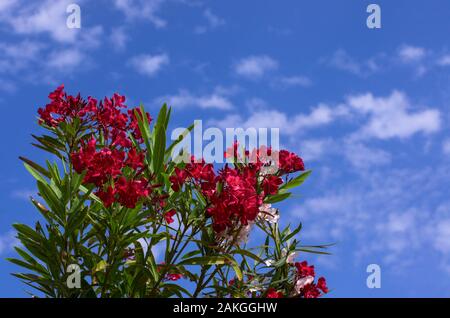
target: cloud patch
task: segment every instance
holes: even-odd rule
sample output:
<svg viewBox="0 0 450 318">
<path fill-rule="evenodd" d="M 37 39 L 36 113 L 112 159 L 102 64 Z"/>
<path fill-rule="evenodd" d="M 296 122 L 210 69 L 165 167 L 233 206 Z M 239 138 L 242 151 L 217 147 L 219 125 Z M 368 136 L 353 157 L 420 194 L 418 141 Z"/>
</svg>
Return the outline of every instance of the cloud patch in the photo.
<svg viewBox="0 0 450 318">
<path fill-rule="evenodd" d="M 268 73 L 272 71 L 277 70 L 279 65 L 278 61 L 266 55 L 259 55 L 255 56 L 251 56 L 244 58 L 240 60 L 234 64 L 233 69 L 236 75 L 243 77 L 247 79 L 251 79 L 255 80 L 264 77 Z"/>
<path fill-rule="evenodd" d="M 177 94 L 173 95 L 168 95 L 159 97 L 154 100 L 153 104 L 159 106 L 165 103 L 176 108 L 186 108 L 191 107 L 203 109 L 207 109 L 230 110 L 234 108 L 233 104 L 227 95 L 219 89 L 216 90 L 209 94 L 196 95 L 187 90 L 181 89 Z"/>
<path fill-rule="evenodd" d="M 405 94 L 398 91 L 393 91 L 392 94 L 386 97 L 376 97 L 370 93 L 359 95 L 350 96 L 347 100 L 347 104 L 351 110 L 357 113 L 368 117 L 368 121 L 360 131 L 360 136 L 373 137 L 381 139 L 400 138 L 408 138 L 417 133 L 430 134 L 438 131 L 441 126 L 440 110 L 429 108 L 415 111 L 411 110 L 413 107 Z"/>
<path fill-rule="evenodd" d="M 151 77 L 155 76 L 163 67 L 168 65 L 170 62 L 169 56 L 164 53 L 162 54 L 152 55 L 148 54 L 144 54 L 135 56 L 128 60 L 128 65 L 130 66 L 137 72 L 142 75 L 146 76 Z"/>
</svg>

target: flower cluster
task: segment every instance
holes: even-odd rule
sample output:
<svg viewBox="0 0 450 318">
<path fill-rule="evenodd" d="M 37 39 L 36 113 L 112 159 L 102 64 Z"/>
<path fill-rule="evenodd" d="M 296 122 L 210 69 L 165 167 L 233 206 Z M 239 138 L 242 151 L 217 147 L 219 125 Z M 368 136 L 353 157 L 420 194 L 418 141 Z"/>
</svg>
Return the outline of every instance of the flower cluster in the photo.
<svg viewBox="0 0 450 318">
<path fill-rule="evenodd" d="M 171 109 L 164 104 L 153 127 L 148 127 L 153 120 L 143 107 L 128 109 L 125 103 L 126 98 L 116 93 L 99 101 L 94 98 L 68 95 L 62 85 L 49 94 L 50 103 L 38 110 L 39 124 L 51 132 L 51 136 L 36 137 L 40 148 L 58 155 L 64 166 L 64 182 L 52 182 L 55 176 L 60 174 L 57 168 L 49 165 L 48 170 L 25 158 L 27 167 L 37 179 L 39 173 L 51 183 L 40 182 L 40 191 L 49 208 L 43 216 L 69 221 L 67 226 L 77 225 L 78 235 L 52 240 L 51 244 L 57 244 L 54 250 L 82 251 L 86 263 L 96 265 L 95 270 L 87 269 L 85 281 L 101 282 L 109 288 L 98 286 L 93 287 L 101 297 L 123 294 L 130 298 L 139 295 L 148 297 L 193 295 L 210 295 L 238 297 L 264 297 L 271 298 L 292 297 L 317 298 L 329 292 L 325 278 L 316 278 L 314 266 L 294 260 L 298 251 L 312 252 L 324 246 L 303 246 L 294 237 L 301 229 L 301 225 L 293 229 L 289 226 L 282 230 L 279 210 L 271 205 L 290 197 L 291 189 L 300 185 L 311 172 L 307 171 L 296 176 L 291 174 L 306 170 L 303 161 L 297 154 L 264 146 L 251 150 L 244 149 L 236 142 L 224 152 L 226 164 L 218 169 L 212 164 L 193 156 L 182 162 L 173 162 L 168 153 L 177 143 L 167 146 L 166 139 Z M 253 229 L 260 230 L 265 234 L 265 244 L 245 251 L 247 240 Z M 102 275 L 102 268 L 112 260 L 120 260 L 124 272 L 113 276 Z M 188 279 L 197 285 L 192 294 L 175 285 L 179 279 Z M 56 190 L 78 204 L 59 205 L 59 197 L 45 194 Z M 152 252 L 164 239 L 167 250 L 163 254 L 164 259 L 156 259 Z M 75 208 L 82 207 L 91 217 L 82 219 L 86 214 L 72 213 Z M 102 238 L 114 230 L 114 245 Z M 192 273 L 192 266 L 201 266 L 200 275 Z M 54 233 L 66 233 L 66 224 L 61 224 L 61 230 Z M 30 246 L 29 251 L 38 250 L 35 245 Z M 260 248 L 260 253 L 249 251 Z M 97 215 L 103 222 L 96 222 Z M 85 248 L 74 248 L 79 244 Z M 143 253 L 144 242 L 147 252 Z M 39 256 L 46 253 L 39 251 Z"/>
<path fill-rule="evenodd" d="M 268 214 L 265 210 L 268 205 L 263 205 L 264 199 L 271 195 L 276 195 L 283 182 L 282 175 L 305 169 L 302 159 L 295 154 L 282 149 L 278 154 L 279 160 L 279 169 L 268 173 L 273 164 L 268 158 L 276 154 L 268 148 L 262 147 L 251 152 L 245 151 L 245 157 L 244 164 L 231 167 L 227 165 L 216 173 L 213 168 L 212 164 L 206 164 L 203 160 L 199 161 L 192 157 L 190 162 L 183 169 L 176 167 L 170 179 L 173 191 L 179 191 L 185 182 L 192 182 L 200 189 L 201 193 L 208 201 L 207 215 L 211 217 L 213 222 L 213 227 L 216 233 L 223 233 L 230 230 L 240 229 L 245 231 L 250 223 L 255 221 L 261 210 L 266 218 Z M 236 142 L 233 147 L 234 155 L 231 155 L 229 150 L 225 153 L 226 157 L 234 156 L 234 160 L 238 158 L 236 154 L 238 146 Z"/>
<path fill-rule="evenodd" d="M 317 298 L 329 292 L 329 290 L 326 283 L 326 279 L 324 277 L 320 277 L 317 281 L 317 283 L 314 283 L 315 277 L 315 273 L 314 266 L 309 264 L 305 261 L 301 262 L 296 262 L 294 265 L 296 270 L 294 283 L 293 290 L 291 293 L 291 297 Z M 266 291 L 266 298 L 282 298 L 286 296 L 283 291 L 270 287 Z"/>
<path fill-rule="evenodd" d="M 132 136 L 137 144 L 143 143 L 135 111 L 140 113 L 140 109 L 131 109 L 127 112 L 121 111 L 126 108 L 125 97 L 115 93 L 111 98 L 105 98 L 99 102 L 90 96 L 86 102 L 78 95 L 74 97 L 65 93 L 63 84 L 49 95 L 51 102 L 38 110 L 40 117 L 39 122 L 50 127 L 55 127 L 64 121 L 71 124 L 77 121 L 81 124 L 78 129 L 88 128 L 92 130 L 94 136 L 101 136 L 101 140 L 91 137 L 87 140 L 83 139 L 71 149 L 71 159 L 74 170 L 78 173 L 86 173 L 83 180 L 84 184 L 93 184 L 96 188 L 95 194 L 101 199 L 106 207 L 110 207 L 114 202 L 118 202 L 122 205 L 133 209 L 141 198 L 149 196 L 152 191 L 151 181 L 143 176 L 144 161 L 145 151 L 138 150 L 133 144 Z M 152 121 L 150 115 L 146 114 L 148 122 Z"/>
<path fill-rule="evenodd" d="M 328 293 L 328 289 L 326 283 L 325 277 L 320 277 L 317 281 L 317 283 L 314 283 L 315 277 L 315 272 L 313 264 L 309 266 L 307 262 L 303 261 L 304 262 L 296 262 L 295 265 L 297 271 L 296 275 L 296 279 L 294 287 L 294 297 L 299 295 L 305 298 L 316 298 L 320 297 L 324 293 Z"/>
</svg>

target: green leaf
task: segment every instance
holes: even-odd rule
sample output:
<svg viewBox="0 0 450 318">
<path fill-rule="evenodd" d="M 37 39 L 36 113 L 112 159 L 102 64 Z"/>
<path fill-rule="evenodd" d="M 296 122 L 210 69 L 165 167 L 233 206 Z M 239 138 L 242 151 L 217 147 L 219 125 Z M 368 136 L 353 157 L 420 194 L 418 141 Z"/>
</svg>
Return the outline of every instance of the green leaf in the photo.
<svg viewBox="0 0 450 318">
<path fill-rule="evenodd" d="M 106 261 L 105 260 L 101 260 L 101 261 L 97 263 L 93 270 L 93 274 L 97 273 L 98 272 L 104 271 L 107 267 L 108 265 Z"/>
<path fill-rule="evenodd" d="M 284 243 L 285 242 L 292 238 L 293 237 L 298 233 L 299 233 L 302 228 L 302 223 L 300 223 L 296 229 L 292 232 L 283 238 Z"/>
<path fill-rule="evenodd" d="M 19 233 L 24 235 L 26 237 L 38 243 L 42 242 L 42 241 L 44 238 L 37 232 L 30 227 L 28 225 L 15 223 L 13 226 Z"/>
<path fill-rule="evenodd" d="M 85 207 L 84 209 L 78 210 L 71 214 L 70 215 L 66 231 L 69 234 L 71 234 L 78 230 L 80 225 L 83 223 L 87 216 L 89 212 L 89 208 Z"/>
<path fill-rule="evenodd" d="M 37 169 L 36 169 L 28 163 L 24 162 L 24 166 L 35 179 L 42 182 L 43 183 L 47 183 L 47 182 L 38 171 Z M 47 174 L 46 176 L 50 177 L 50 175 L 47 171 L 48 176 Z M 42 169 L 44 169 L 43 167 Z"/>
<path fill-rule="evenodd" d="M 240 268 L 238 263 L 230 256 L 221 255 L 219 256 L 210 256 L 196 257 L 190 258 L 182 261 L 177 265 L 225 265 L 223 264 L 231 265 L 236 274 L 236 277 L 240 280 L 244 279 L 243 278 L 243 274 L 241 269 Z"/>
<path fill-rule="evenodd" d="M 242 249 L 238 249 L 231 252 L 229 253 L 234 254 L 238 254 L 249 257 L 253 259 L 257 262 L 260 263 L 264 263 L 264 261 L 258 256 L 253 253 L 250 252 L 250 251 Z"/>
<path fill-rule="evenodd" d="M 84 186 L 82 185 L 80 185 L 79 188 L 82 192 L 86 193 L 90 192 L 89 195 L 89 197 L 93 200 L 98 203 L 103 204 L 103 203 L 100 198 L 93 193 L 91 193 L 91 191 Z"/>
<path fill-rule="evenodd" d="M 24 166 L 27 167 L 26 165 L 27 165 L 32 168 L 37 172 L 43 175 L 48 178 L 50 178 L 50 173 L 44 168 L 38 164 L 24 157 L 20 156 L 19 155 L 19 159 L 25 163 L 23 164 L 27 164 Z M 32 172 L 29 169 L 30 173 Z M 34 177 L 33 173 L 32 174 Z M 27 169 L 28 171 L 28 168 Z"/>
<path fill-rule="evenodd" d="M 164 162 L 165 151 L 166 145 L 166 131 L 165 124 L 167 113 L 167 106 L 168 105 L 164 104 L 159 113 L 155 127 L 154 136 L 154 144 L 152 161 L 153 171 L 158 176 L 162 169 Z"/>
<path fill-rule="evenodd" d="M 65 211 L 65 208 L 60 199 L 60 198 L 47 183 L 44 183 L 38 180 L 37 183 L 39 191 L 39 192 L 46 202 L 54 212 L 58 214 L 59 216 L 64 215 Z"/>
<path fill-rule="evenodd" d="M 304 183 L 304 182 L 312 172 L 313 171 L 309 170 L 307 171 L 306 171 L 296 177 L 292 179 L 288 182 L 284 184 L 279 188 L 281 194 L 282 191 L 283 193 L 290 189 L 297 187 Z"/>
<path fill-rule="evenodd" d="M 282 201 L 286 199 L 292 195 L 292 193 L 288 192 L 286 193 L 280 193 L 266 197 L 264 201 L 265 203 L 269 203 L 271 204 L 276 203 Z"/>
<path fill-rule="evenodd" d="M 179 285 L 170 283 L 167 283 L 163 285 L 163 288 L 167 289 L 171 292 L 177 295 L 178 297 L 183 298 L 182 292 L 183 293 L 189 297 L 192 297 L 191 293 L 187 290 Z"/>
<path fill-rule="evenodd" d="M 201 251 L 199 250 L 196 250 L 189 252 L 185 254 L 182 258 L 183 259 L 187 259 L 196 255 L 201 254 Z"/>
<path fill-rule="evenodd" d="M 316 254 L 329 255 L 332 253 L 320 251 L 316 250 L 300 248 L 294 250 L 297 252 L 298 251 L 309 253 Z"/>
<path fill-rule="evenodd" d="M 138 126 L 147 149 L 147 153 L 151 158 L 152 154 L 152 148 L 151 143 L 152 137 L 150 131 L 149 123 L 147 119 L 146 112 L 144 107 L 141 103 L 140 108 L 140 113 L 136 110 L 134 111 L 136 117 L 138 121 Z"/>
<path fill-rule="evenodd" d="M 186 259 L 180 262 L 178 265 L 217 265 L 226 264 L 228 261 L 226 257 L 222 256 L 204 256 L 200 257 L 194 257 Z"/>
</svg>

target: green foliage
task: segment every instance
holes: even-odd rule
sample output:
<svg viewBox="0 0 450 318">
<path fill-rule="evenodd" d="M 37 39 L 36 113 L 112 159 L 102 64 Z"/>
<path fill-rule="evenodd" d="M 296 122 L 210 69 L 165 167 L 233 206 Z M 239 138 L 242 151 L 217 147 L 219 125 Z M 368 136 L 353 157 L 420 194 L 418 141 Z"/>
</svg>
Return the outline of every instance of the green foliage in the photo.
<svg viewBox="0 0 450 318">
<path fill-rule="evenodd" d="M 216 235 L 206 214 L 207 202 L 198 189 L 189 184 L 180 192 L 172 191 L 169 177 L 177 165 L 172 161 L 170 155 L 172 151 L 195 126 L 191 126 L 175 141 L 168 146 L 166 138 L 171 109 L 164 105 L 161 109 L 152 130 L 142 106 L 135 114 L 145 146 L 145 175 L 149 178 L 154 176 L 161 185 L 153 191 L 160 194 L 168 194 L 166 210 L 173 209 L 177 211 L 175 223 L 168 224 L 149 202 L 141 202 L 134 209 L 115 204 L 107 208 L 93 192 L 93 188 L 82 184 L 84 175 L 74 172 L 70 157 L 73 147 L 83 140 L 88 140 L 93 133 L 79 121 L 65 122 L 56 127 L 46 127 L 51 135 L 33 136 L 36 141 L 33 145 L 56 157 L 57 163 L 46 162 L 45 167 L 21 156 L 25 167 L 35 179 L 39 196 L 30 200 L 45 222 L 36 222 L 33 227 L 23 224 L 13 224 L 23 248 L 16 247 L 17 257 L 8 260 L 23 268 L 25 272 L 12 274 L 37 291 L 36 296 L 53 297 L 197 297 L 203 295 L 219 297 L 248 297 L 248 290 L 256 290 L 263 294 L 270 285 L 288 292 L 292 289 L 292 265 L 287 262 L 289 255 L 295 252 L 308 252 L 323 253 L 324 246 L 303 247 L 295 238 L 301 230 L 301 224 L 293 230 L 287 227 L 281 231 L 278 225 L 262 220 L 256 222 L 256 228 L 265 234 L 264 245 L 248 248 L 243 244 L 234 240 L 225 244 L 218 244 Z M 264 203 L 278 203 L 291 196 L 291 190 L 301 185 L 309 175 L 309 170 L 288 181 L 280 188 L 280 192 L 267 198 Z M 69 283 L 73 273 L 68 268 L 74 264 L 80 267 L 80 287 L 72 288 Z M 170 280 L 171 275 L 179 275 L 195 284 L 194 290 L 189 290 Z M 158 264 L 154 250 L 163 250 L 163 262 Z M 237 282 L 231 286 L 230 282 L 234 277 Z"/>
</svg>

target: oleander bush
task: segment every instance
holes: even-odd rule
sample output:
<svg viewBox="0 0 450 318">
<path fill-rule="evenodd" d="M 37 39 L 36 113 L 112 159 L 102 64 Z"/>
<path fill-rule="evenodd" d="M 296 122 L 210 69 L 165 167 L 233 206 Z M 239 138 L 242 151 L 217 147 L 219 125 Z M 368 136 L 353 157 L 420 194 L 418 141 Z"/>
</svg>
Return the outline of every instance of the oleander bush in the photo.
<svg viewBox="0 0 450 318">
<path fill-rule="evenodd" d="M 127 110 L 124 97 L 117 94 L 99 101 L 94 98 L 68 95 L 61 86 L 49 95 L 50 103 L 38 110 L 39 124 L 47 133 L 40 136 L 33 135 L 35 147 L 50 154 L 53 159 L 41 165 L 27 158 L 20 157 L 26 168 L 36 180 L 38 193 L 31 201 L 41 215 L 33 227 L 23 224 L 14 224 L 20 244 L 16 249 L 19 257 L 9 260 L 24 269 L 23 273 L 13 274 L 33 289 L 32 295 L 40 297 L 298 297 L 310 298 L 318 297 L 328 292 L 325 279 L 315 277 L 314 267 L 294 259 L 308 252 L 323 253 L 326 246 L 302 246 L 298 237 L 302 226 L 281 228 L 278 221 L 282 213 L 274 206 L 290 197 L 293 189 L 301 185 L 310 173 L 299 156 L 286 150 L 275 151 L 267 147 L 245 150 L 236 143 L 226 152 L 227 163 L 219 167 L 181 151 L 174 156 L 174 150 L 193 129 L 193 124 L 170 146 L 167 132 L 171 109 L 164 105 L 154 120 L 142 106 Z M 257 246 L 250 246 L 247 239 L 258 232 L 262 238 Z M 155 251 L 161 251 L 158 258 Z"/>
</svg>

